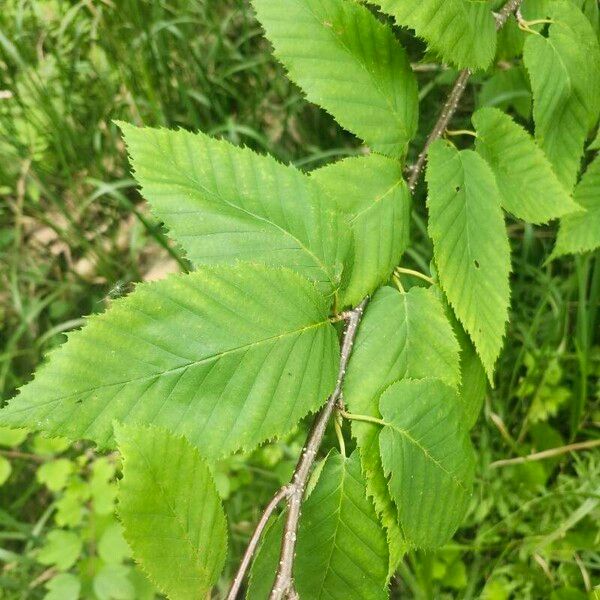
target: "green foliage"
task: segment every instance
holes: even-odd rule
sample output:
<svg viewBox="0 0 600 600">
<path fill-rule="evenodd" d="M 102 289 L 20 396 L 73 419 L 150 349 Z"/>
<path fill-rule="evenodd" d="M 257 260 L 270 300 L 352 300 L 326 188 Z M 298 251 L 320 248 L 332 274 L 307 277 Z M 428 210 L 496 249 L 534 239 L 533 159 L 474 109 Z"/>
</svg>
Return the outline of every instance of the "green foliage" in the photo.
<svg viewBox="0 0 600 600">
<path fill-rule="evenodd" d="M 203 599 L 220 574 L 225 559 L 227 543 L 226 521 L 209 468 L 196 449 L 185 438 L 175 437 L 160 429 L 130 426 L 121 426 L 116 431 L 117 442 L 124 459 L 123 480 L 120 490 L 119 513 L 124 526 L 125 536 L 141 564 L 155 582 L 169 597 L 175 599 Z"/>
<path fill-rule="evenodd" d="M 491 9 L 491 3 L 487 0 L 480 1 L 462 0 L 447 0 L 443 2 L 436 0 L 424 0 L 420 2 L 413 2 L 409 0 L 371 0 L 385 12 L 395 17 L 397 24 L 415 29 L 417 35 L 425 39 L 433 51 L 439 55 L 444 62 L 449 62 L 459 67 L 482 68 L 488 67 L 494 55 L 496 47 L 496 35 L 495 24 Z"/>
<path fill-rule="evenodd" d="M 476 149 L 492 168 L 500 192 L 503 207 L 517 217 L 532 223 L 540 224 L 580 209 L 559 181 L 545 155 L 525 130 L 511 120 L 509 116 L 499 110 L 490 108 L 478 110 L 472 118 L 477 132 Z"/>
<path fill-rule="evenodd" d="M 249 265 L 234 267 L 202 268 L 190 275 L 176 275 L 157 283 L 141 285 L 129 297 L 116 301 L 107 314 L 91 318 L 84 331 L 73 333 L 31 384 L 23 388 L 18 398 L 2 411 L 1 420 L 4 424 L 38 426 L 51 433 L 92 439 L 102 445 L 112 445 L 112 420 L 162 425 L 189 436 L 205 453 L 215 456 L 258 443 L 274 435 L 287 432 L 299 418 L 322 403 L 334 381 L 337 353 L 335 331 L 327 319 L 327 301 L 310 283 L 289 271 Z M 271 410 L 274 405 L 289 405 L 288 411 Z"/>
<path fill-rule="evenodd" d="M 396 162 L 378 155 L 349 158 L 313 171 L 311 177 L 325 194 L 329 195 L 336 211 L 348 217 L 353 237 L 353 255 L 350 261 L 351 271 L 341 292 L 341 304 L 354 306 L 363 298 L 389 279 L 389 274 L 400 262 L 401 257 L 409 242 L 410 203 L 409 192 L 403 177 L 400 165 Z"/>
<path fill-rule="evenodd" d="M 523 58 L 531 80 L 533 93 L 533 115 L 535 123 L 535 135 L 554 168 L 560 180 L 569 191 L 575 186 L 585 140 L 588 132 L 600 115 L 600 48 L 597 34 L 593 30 L 588 19 L 569 0 L 557 0 L 548 4 L 547 14 L 552 20 L 547 37 L 531 34 L 525 44 Z"/>
<path fill-rule="evenodd" d="M 436 547 L 449 540 L 463 519 L 470 496 L 474 473 L 475 459 L 463 418 L 462 408 L 455 391 L 439 380 L 434 379 L 412 380 L 408 379 L 393 384 L 382 395 L 379 408 L 386 423 L 381 432 L 379 441 L 384 472 L 389 476 L 389 490 L 398 507 L 400 523 L 409 542 L 420 547 Z"/>
<path fill-rule="evenodd" d="M 178 131 L 144 129 L 121 124 L 132 160 L 132 164 L 145 196 L 151 203 L 154 213 L 166 223 L 192 263 L 197 266 L 247 260 L 292 268 L 317 283 L 324 294 L 332 294 L 339 287 L 349 236 L 345 219 L 331 209 L 308 178 L 292 167 L 285 167 L 272 159 L 201 134 Z"/>
<path fill-rule="evenodd" d="M 418 107 L 416 82 L 404 50 L 389 29 L 381 24 L 364 6 L 344 0 L 283 0 L 275 3 L 268 0 L 253 0 L 258 17 L 274 47 L 276 56 L 286 68 L 290 78 L 305 91 L 309 100 L 321 106 L 335 117 L 341 125 L 362 139 L 376 151 L 395 157 L 403 155 L 416 130 L 418 118 Z"/>
<path fill-rule="evenodd" d="M 590 251 L 600 247 L 600 154 L 588 167 L 581 180 L 577 185 L 574 192 L 574 198 L 586 211 L 565 216 L 561 221 L 553 255 L 554 257 L 569 253 L 578 253 Z"/>
<path fill-rule="evenodd" d="M 429 190 L 427 204 L 429 211 L 429 232 L 433 241 L 435 258 L 441 284 L 457 316 L 475 344 L 490 380 L 501 348 L 508 316 L 509 293 L 510 252 L 501 209 L 501 198 L 492 169 L 479 155 L 469 150 L 459 151 L 447 142 L 438 141 L 430 147 L 427 174 Z"/>
</svg>

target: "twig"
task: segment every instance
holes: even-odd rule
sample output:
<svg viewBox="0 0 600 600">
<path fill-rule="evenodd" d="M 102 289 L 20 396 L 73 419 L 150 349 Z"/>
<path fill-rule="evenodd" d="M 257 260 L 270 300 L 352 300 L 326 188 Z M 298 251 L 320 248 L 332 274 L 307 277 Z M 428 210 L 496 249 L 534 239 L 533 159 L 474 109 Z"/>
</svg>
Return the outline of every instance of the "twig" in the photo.
<svg viewBox="0 0 600 600">
<path fill-rule="evenodd" d="M 298 526 L 300 515 L 300 509 L 307 481 L 325 432 L 327 424 L 341 394 L 347 366 L 356 334 L 367 301 L 365 298 L 358 307 L 350 311 L 347 327 L 343 339 L 337 382 L 334 391 L 314 422 L 310 435 L 301 455 L 292 478 L 288 503 L 288 508 L 281 548 L 280 559 L 274 583 L 270 595 L 270 600 L 284 600 L 293 590 L 292 574 Z"/>
<path fill-rule="evenodd" d="M 503 459 L 490 463 L 489 468 L 497 468 L 512 465 L 523 464 L 528 462 L 541 460 L 565 454 L 570 452 L 594 448 L 600 446 L 600 440 L 587 440 L 587 441 L 575 443 L 530 454 L 525 456 L 517 457 L 510 459 Z"/>
<path fill-rule="evenodd" d="M 282 500 L 288 496 L 291 488 L 287 485 L 281 488 L 272 498 L 265 509 L 253 533 L 231 587 L 227 596 L 227 600 L 235 600 L 241 586 L 243 579 L 258 545 L 260 539 L 269 519 Z"/>
<path fill-rule="evenodd" d="M 416 164 L 412 168 L 408 183 L 410 191 L 414 192 L 427 158 L 427 153 L 431 144 L 443 135 L 449 123 L 456 111 L 460 101 L 465 91 L 467 83 L 472 73 L 470 69 L 464 69 L 460 73 L 436 122 L 430 134 L 427 139 L 421 152 L 418 156 Z M 496 29 L 499 30 L 505 25 L 510 15 L 520 7 L 522 0 L 509 0 L 496 15 Z"/>
</svg>

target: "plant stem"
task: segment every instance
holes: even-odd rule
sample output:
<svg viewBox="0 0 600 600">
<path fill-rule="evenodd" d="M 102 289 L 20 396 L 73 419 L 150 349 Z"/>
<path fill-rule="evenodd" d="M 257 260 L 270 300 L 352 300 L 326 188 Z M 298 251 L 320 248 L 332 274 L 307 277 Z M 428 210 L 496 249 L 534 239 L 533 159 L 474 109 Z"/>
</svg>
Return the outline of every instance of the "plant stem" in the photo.
<svg viewBox="0 0 600 600">
<path fill-rule="evenodd" d="M 414 192 L 427 158 L 427 153 L 431 144 L 443 135 L 449 123 L 456 111 L 460 101 L 465 91 L 467 83 L 472 72 L 468 68 L 461 71 L 440 114 L 417 159 L 416 163 L 412 168 L 408 183 L 410 191 Z M 516 11 L 520 6 L 523 0 L 509 0 L 496 16 L 496 29 L 499 30 L 505 25 L 510 15 Z"/>
<path fill-rule="evenodd" d="M 435 281 L 430 277 L 418 271 L 412 269 L 400 267 L 396 267 L 395 272 L 398 274 L 404 274 L 413 276 L 421 279 L 427 282 L 432 285 L 435 285 Z"/>
<path fill-rule="evenodd" d="M 574 443 L 560 447 L 554 448 L 531 454 L 510 459 L 503 459 L 490 463 L 489 468 L 495 468 L 512 465 L 522 464 L 533 461 L 541 460 L 580 450 L 591 449 L 600 446 L 600 440 L 589 440 L 577 443 Z"/>
<path fill-rule="evenodd" d="M 356 335 L 367 301 L 365 298 L 361 304 L 349 313 L 346 330 L 343 338 L 337 382 L 334 390 L 324 407 L 314 422 L 310 435 L 300 457 L 290 484 L 290 493 L 288 499 L 288 508 L 281 548 L 280 559 L 274 583 L 270 595 L 270 600 L 282 600 L 288 596 L 293 587 L 293 566 L 300 513 L 300 509 L 307 481 L 325 432 L 327 424 L 340 397 L 347 367 Z"/>
<path fill-rule="evenodd" d="M 366 422 L 382 426 L 386 426 L 388 424 L 384 420 L 368 415 L 353 414 L 345 411 L 340 409 L 339 414 L 346 419 Z"/>
<path fill-rule="evenodd" d="M 227 600 L 235 600 L 241 586 L 243 579 L 258 545 L 262 534 L 267 524 L 269 519 L 282 500 L 288 496 L 290 492 L 289 486 L 287 485 L 281 488 L 272 498 L 265 509 L 255 529 L 251 538 L 227 596 Z"/>
</svg>

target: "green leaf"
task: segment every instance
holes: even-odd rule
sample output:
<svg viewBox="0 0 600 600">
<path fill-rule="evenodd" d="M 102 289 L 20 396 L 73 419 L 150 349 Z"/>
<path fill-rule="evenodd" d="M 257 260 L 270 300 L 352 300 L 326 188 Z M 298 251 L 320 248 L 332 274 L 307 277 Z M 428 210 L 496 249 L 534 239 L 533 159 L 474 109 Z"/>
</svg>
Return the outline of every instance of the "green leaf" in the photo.
<svg viewBox="0 0 600 600">
<path fill-rule="evenodd" d="M 95 574 L 93 582 L 93 589 L 96 597 L 100 600 L 136 600 L 135 595 L 135 589 L 133 584 L 129 577 L 131 571 L 130 567 L 123 565 L 105 565 Z"/>
<path fill-rule="evenodd" d="M 475 463 L 475 457 L 464 422 L 462 409 L 455 390 L 437 379 L 399 381 L 388 388 L 381 397 L 380 408 L 382 416 L 387 424 L 380 433 L 380 451 L 385 472 L 389 479 L 389 489 L 398 509 L 399 519 L 407 539 L 417 547 L 432 548 L 440 546 L 449 540 L 463 519 L 471 494 Z"/>
<path fill-rule="evenodd" d="M 325 193 L 329 195 L 337 211 L 348 216 L 353 236 L 353 255 L 351 272 L 340 294 L 341 298 L 340 304 L 354 306 L 366 296 L 388 280 L 393 270 L 400 262 L 401 257 L 409 242 L 410 208 L 410 196 L 403 178 L 401 166 L 398 162 L 378 155 L 372 155 L 365 157 L 353 157 L 332 164 L 313 172 L 311 176 Z"/>
<path fill-rule="evenodd" d="M 393 15 L 398 24 L 415 30 L 417 35 L 427 41 L 429 48 L 441 56 L 442 60 L 461 68 L 468 67 L 476 69 L 484 69 L 489 66 L 495 54 L 496 46 L 496 35 L 495 22 L 492 12 L 492 3 L 486 0 L 368 0 L 388 14 Z"/>
<path fill-rule="evenodd" d="M 494 173 L 501 196 L 502 206 L 517 217 L 532 223 L 541 224 L 575 211 L 581 210 L 555 175 L 549 162 L 544 153 L 526 131 L 502 111 L 491 108 L 477 110 L 472 119 L 477 131 L 476 150 L 488 163 Z"/>
<path fill-rule="evenodd" d="M 354 133 L 376 151 L 395 157 L 404 154 L 408 143 L 416 131 L 418 116 L 417 85 L 406 54 L 390 29 L 381 23 L 364 7 L 357 3 L 346 0 L 253 0 L 257 15 L 274 47 L 275 55 L 287 69 L 290 78 L 304 90 L 308 99 L 329 111 L 343 127 Z"/>
<path fill-rule="evenodd" d="M 342 600 L 353 598 L 368 600 L 382 600 L 388 597 L 386 587 L 388 564 L 388 553 L 385 535 L 379 524 L 373 505 L 368 497 L 357 451 L 349 459 L 342 456 L 334 450 L 327 458 L 321 475 L 312 493 L 304 503 L 299 526 L 296 558 L 294 566 L 295 582 L 300 598 Z M 282 514 L 278 519 L 273 519 L 266 532 L 252 567 L 250 582 L 247 598 L 251 600 L 266 600 L 271 589 L 278 560 L 284 519 Z"/>
<path fill-rule="evenodd" d="M 131 551 L 123 536 L 122 526 L 118 522 L 114 522 L 105 529 L 99 540 L 97 549 L 99 557 L 107 564 L 119 564 L 131 556 Z"/>
<path fill-rule="evenodd" d="M 13 448 L 20 445 L 27 437 L 29 432 L 25 429 L 17 429 L 2 427 L 0 427 L 0 446 L 4 446 L 6 447 Z"/>
<path fill-rule="evenodd" d="M 553 258 L 562 255 L 572 253 L 580 253 L 590 251 L 600 247 L 600 155 L 598 155 L 590 165 L 575 189 L 574 198 L 586 211 L 566 216 L 561 220 L 555 248 L 552 255 Z"/>
<path fill-rule="evenodd" d="M 37 557 L 38 562 L 44 565 L 51 565 L 62 571 L 67 570 L 75 564 L 81 553 L 83 546 L 83 539 L 76 533 L 71 531 L 59 530 L 52 530 L 47 534 L 44 544 Z"/>
<path fill-rule="evenodd" d="M 36 473 L 36 477 L 39 482 L 47 486 L 50 491 L 56 492 L 61 490 L 66 486 L 69 476 L 73 470 L 73 463 L 67 459 L 59 459 L 57 460 L 47 462 L 40 466 Z"/>
<path fill-rule="evenodd" d="M 440 281 L 454 311 L 473 341 L 491 382 L 495 363 L 501 349 L 508 313 L 509 295 L 510 250 L 501 207 L 501 199 L 492 170 L 478 154 L 469 150 L 459 151 L 446 141 L 439 140 L 430 146 L 427 173 L 429 221 L 429 232 L 434 244 L 434 253 Z"/>
<path fill-rule="evenodd" d="M 328 458 L 320 478 L 313 492 L 304 505 L 299 529 L 295 569 L 297 590 L 301 598 L 336 599 L 360 598 L 366 600 L 387 599 L 386 585 L 388 561 L 386 540 L 371 502 L 368 498 L 357 452 L 347 459 L 334 451 Z"/>
<path fill-rule="evenodd" d="M 350 237 L 348 225 L 341 216 L 334 214 L 307 175 L 290 166 L 284 166 L 269 156 L 261 156 L 246 148 L 240 148 L 200 133 L 136 127 L 121 123 L 136 178 L 142 186 L 142 193 L 151 205 L 153 213 L 165 223 L 194 266 L 228 263 L 244 260 L 288 267 L 317 282 L 321 291 L 329 295 L 339 286 Z"/>
<path fill-rule="evenodd" d="M 548 38 L 532 33 L 526 41 L 524 49 L 524 62 L 530 77 L 533 91 L 535 131 L 536 138 L 552 164 L 560 180 L 569 191 L 573 189 L 580 166 L 585 140 L 589 131 L 596 121 L 600 112 L 600 48 L 597 37 L 588 19 L 571 3 L 565 0 L 557 0 L 549 4 L 548 13 L 553 22 L 549 29 Z"/>
<path fill-rule="evenodd" d="M 415 287 L 403 294 L 389 286 L 378 291 L 369 304 L 357 335 L 352 356 L 349 363 L 344 386 L 344 398 L 349 412 L 379 418 L 379 399 L 383 391 L 392 383 L 405 377 L 420 378 L 430 376 L 437 377 L 456 387 L 460 381 L 459 347 L 442 305 L 433 291 Z M 379 426 L 361 421 L 352 421 L 352 432 L 360 451 L 362 465 L 367 481 L 367 490 L 387 531 L 390 550 L 390 566 L 392 573 L 405 550 L 401 533 L 397 525 L 397 515 L 388 491 L 381 464 L 378 444 Z"/>
<path fill-rule="evenodd" d="M 12 466 L 9 460 L 5 457 L 0 455 L 0 486 L 4 485 L 10 476 L 12 472 Z"/>
<path fill-rule="evenodd" d="M 54 577 L 46 583 L 46 588 L 49 592 L 44 596 L 43 600 L 78 600 L 81 589 L 81 583 L 78 577 L 69 573 L 61 573 Z"/>
<path fill-rule="evenodd" d="M 131 426 L 117 426 L 115 434 L 124 462 L 119 498 L 119 514 L 124 527 L 124 534 L 136 558 L 155 584 L 172 600 L 203 600 L 218 578 L 225 562 L 227 543 L 227 527 L 224 513 L 209 468 L 196 449 L 184 437 L 176 437 L 161 429 Z"/>
<path fill-rule="evenodd" d="M 334 387 L 339 356 L 337 335 L 328 318 L 328 302 L 309 282 L 289 270 L 246 264 L 203 268 L 189 275 L 174 275 L 162 281 L 139 285 L 132 295 L 115 301 L 107 313 L 90 318 L 84 330 L 70 334 L 68 341 L 53 354 L 50 361 L 7 407 L 0 412 L 0 424 L 28 426 L 75 439 L 88 438 L 103 446 L 112 444 L 112 421 L 155 424 L 186 435 L 208 458 L 223 455 L 240 448 L 250 448 L 273 436 L 288 432 L 304 414 L 319 407 Z"/>
</svg>

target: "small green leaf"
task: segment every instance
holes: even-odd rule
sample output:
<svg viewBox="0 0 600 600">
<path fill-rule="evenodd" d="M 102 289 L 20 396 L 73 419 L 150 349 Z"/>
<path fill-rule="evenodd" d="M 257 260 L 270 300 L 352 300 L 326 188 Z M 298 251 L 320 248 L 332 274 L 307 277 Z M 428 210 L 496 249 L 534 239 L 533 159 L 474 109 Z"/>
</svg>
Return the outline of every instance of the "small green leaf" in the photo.
<svg viewBox="0 0 600 600">
<path fill-rule="evenodd" d="M 468 67 L 476 69 L 486 69 L 494 58 L 496 47 L 496 32 L 494 18 L 492 12 L 492 3 L 487 0 L 417 0 L 368 0 L 388 14 L 394 16 L 398 24 L 414 29 L 419 37 L 425 39 L 432 50 L 441 56 L 442 60 L 461 68 Z"/>
<path fill-rule="evenodd" d="M 12 472 L 12 466 L 9 460 L 5 456 L 0 456 L 0 487 L 7 481 L 10 476 Z"/>
<path fill-rule="evenodd" d="M 42 434 L 37 434 L 33 439 L 32 449 L 34 453 L 43 456 L 50 456 L 61 453 L 68 449 L 70 445 L 70 441 L 65 438 L 59 437 L 48 437 Z"/>
<path fill-rule="evenodd" d="M 416 131 L 418 116 L 417 86 L 406 53 L 389 28 L 380 22 L 364 7 L 355 2 L 342 0 L 253 0 L 253 5 L 269 39 L 274 45 L 275 55 L 287 69 L 289 77 L 304 90 L 309 100 L 319 105 L 332 114 L 341 125 L 361 138 L 376 151 L 394 157 L 404 154 L 408 143 Z"/>
<path fill-rule="evenodd" d="M 27 429 L 17 429 L 4 427 L 0 427 L 0 446 L 3 446 L 11 448 L 18 446 L 26 439 L 29 433 Z"/>
<path fill-rule="evenodd" d="M 114 301 L 106 314 L 89 318 L 86 328 L 69 335 L 68 341 L 53 354 L 50 361 L 7 407 L 0 411 L 0 423 L 8 425 L 24 425 L 75 439 L 88 438 L 103 446 L 112 445 L 112 421 L 155 424 L 186 435 L 209 457 L 223 455 L 242 447 L 249 448 L 269 438 L 288 432 L 304 414 L 319 407 L 334 387 L 339 356 L 338 336 L 328 317 L 329 303 L 315 286 L 292 271 L 256 265 L 243 264 L 200 269 L 189 275 L 173 275 L 162 281 L 139 285 L 130 296 Z"/>
<path fill-rule="evenodd" d="M 95 574 L 93 582 L 93 589 L 96 597 L 100 600 L 136 600 L 135 593 L 135 589 L 132 582 L 129 578 L 131 568 L 124 565 L 105 565 Z"/>
<path fill-rule="evenodd" d="M 574 198 L 586 211 L 566 216 L 561 220 L 555 248 L 552 257 L 573 253 L 580 253 L 590 251 L 600 247 L 600 155 L 598 155 L 590 165 L 575 189 Z"/>
<path fill-rule="evenodd" d="M 52 578 L 46 584 L 46 588 L 48 591 L 42 600 L 76 600 L 80 597 L 81 585 L 79 578 L 72 574 L 68 573 L 61 573 Z"/>
<path fill-rule="evenodd" d="M 172 600 L 203 600 L 218 578 L 225 562 L 227 542 L 227 529 L 225 517 L 209 468 L 196 449 L 184 437 L 175 437 L 160 429 L 131 426 L 118 426 L 115 433 L 124 463 L 119 499 L 119 514 L 124 527 L 124 533 L 135 557 L 156 585 Z"/>
<path fill-rule="evenodd" d="M 548 5 L 548 15 L 553 22 L 550 26 L 547 37 L 531 34 L 526 41 L 524 49 L 524 62 L 531 80 L 534 102 L 535 135 L 563 184 L 569 191 L 573 189 L 580 166 L 585 140 L 589 131 L 596 121 L 600 112 L 600 48 L 597 36 L 588 20 L 574 4 L 565 0 L 556 0 Z"/>
<path fill-rule="evenodd" d="M 47 534 L 44 544 L 39 553 L 37 559 L 41 564 L 54 566 L 61 571 L 67 570 L 75 564 L 81 553 L 83 545 L 81 537 L 76 532 L 61 530 L 52 530 Z"/>
<path fill-rule="evenodd" d="M 409 242 L 410 206 L 410 196 L 403 178 L 401 166 L 397 162 L 378 155 L 349 158 L 332 164 L 313 172 L 310 176 L 331 199 L 336 209 L 348 217 L 353 236 L 353 255 L 350 274 L 340 293 L 340 305 L 356 306 L 362 299 L 388 280 L 393 270 L 400 262 L 401 257 Z"/>
<path fill-rule="evenodd" d="M 380 411 L 387 424 L 381 431 L 379 443 L 384 470 L 389 479 L 389 489 L 396 504 L 402 529 L 408 540 L 416 546 L 427 548 L 439 547 L 449 540 L 463 519 L 470 498 L 474 473 L 475 457 L 464 422 L 462 408 L 455 390 L 436 379 L 399 381 L 385 391 L 380 400 Z"/>
<path fill-rule="evenodd" d="M 323 293 L 332 294 L 339 286 L 350 239 L 350 231 L 344 219 L 332 211 L 308 176 L 291 166 L 284 166 L 271 157 L 259 155 L 246 148 L 240 148 L 200 133 L 136 127 L 120 122 L 130 155 L 136 178 L 142 187 L 142 193 L 149 202 L 153 213 L 166 224 L 174 238 L 183 248 L 194 265 L 232 264 L 243 260 L 290 268 L 316 282 Z"/>
<path fill-rule="evenodd" d="M 434 244 L 434 253 L 440 282 L 454 311 L 473 341 L 491 382 L 496 361 L 501 349 L 508 315 L 509 297 L 510 250 L 501 207 L 501 197 L 491 168 L 478 154 L 469 150 L 459 151 L 446 141 L 439 140 L 430 146 L 427 173 L 428 188 L 429 232 Z"/>
<path fill-rule="evenodd" d="M 102 534 L 99 540 L 97 549 L 99 557 L 107 564 L 119 564 L 131 556 L 131 551 L 123 535 L 122 526 L 116 522 L 109 525 Z"/>
<path fill-rule="evenodd" d="M 379 399 L 383 391 L 392 383 L 405 377 L 420 378 L 431 376 L 437 377 L 456 387 L 460 381 L 459 347 L 442 305 L 433 291 L 415 287 L 403 294 L 387 286 L 376 293 L 368 306 L 356 338 L 344 385 L 344 396 L 349 412 L 379 418 Z M 390 548 L 390 573 L 394 571 L 405 549 L 402 536 L 397 524 L 397 514 L 389 494 L 381 463 L 378 444 L 379 426 L 359 421 L 352 421 L 352 434 L 356 438 L 367 483 L 367 490 L 386 529 Z"/>
<path fill-rule="evenodd" d="M 581 209 L 559 181 L 544 153 L 526 131 L 502 111 L 491 108 L 484 108 L 476 112 L 472 119 L 477 131 L 476 150 L 488 163 L 493 170 L 501 197 L 503 207 L 517 217 L 532 223 L 541 224 Z"/>
<path fill-rule="evenodd" d="M 498 70 L 483 82 L 478 97 L 478 105 L 483 106 L 496 107 L 503 110 L 514 109 L 518 115 L 524 119 L 529 120 L 532 108 L 532 96 L 526 72 L 524 68 L 520 66 L 516 66 L 508 69 L 504 68 Z"/>
<path fill-rule="evenodd" d="M 69 475 L 73 472 L 73 463 L 67 459 L 59 459 L 53 461 L 47 462 L 40 466 L 36 473 L 36 477 L 39 482 L 47 486 L 50 491 L 56 492 L 61 490 L 66 486 Z"/>
</svg>

